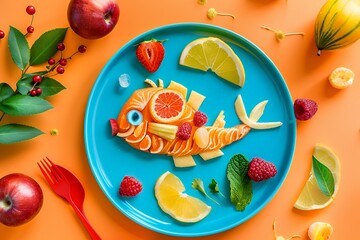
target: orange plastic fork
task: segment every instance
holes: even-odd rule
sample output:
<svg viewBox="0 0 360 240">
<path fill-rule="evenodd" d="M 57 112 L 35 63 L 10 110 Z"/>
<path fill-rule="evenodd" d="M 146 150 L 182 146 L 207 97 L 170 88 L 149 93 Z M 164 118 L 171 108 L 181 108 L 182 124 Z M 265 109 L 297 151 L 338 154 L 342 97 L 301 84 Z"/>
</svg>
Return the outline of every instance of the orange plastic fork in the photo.
<svg viewBox="0 0 360 240">
<path fill-rule="evenodd" d="M 91 237 L 94 240 L 101 240 L 100 236 L 97 234 L 88 221 L 86 217 L 80 209 L 76 205 L 72 198 L 70 188 L 70 182 L 61 171 L 56 164 L 53 163 L 50 159 L 46 157 L 46 159 L 44 159 L 38 163 L 37 163 L 40 169 L 48 183 L 55 193 L 63 198 L 68 201 L 73 208 Z"/>
</svg>

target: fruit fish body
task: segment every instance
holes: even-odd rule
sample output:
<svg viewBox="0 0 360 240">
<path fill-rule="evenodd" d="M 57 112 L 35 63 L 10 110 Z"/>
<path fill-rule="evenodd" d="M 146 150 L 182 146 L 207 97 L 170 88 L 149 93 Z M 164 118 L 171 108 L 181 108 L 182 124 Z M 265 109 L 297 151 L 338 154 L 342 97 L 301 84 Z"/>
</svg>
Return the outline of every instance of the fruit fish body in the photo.
<svg viewBox="0 0 360 240">
<path fill-rule="evenodd" d="M 123 138 L 127 142 L 136 149 L 156 154 L 163 154 L 175 157 L 191 156 L 210 151 L 219 150 L 223 147 L 243 138 L 250 130 L 251 128 L 244 124 L 240 124 L 234 127 L 228 128 L 213 126 L 205 126 L 205 127 L 209 134 L 209 143 L 204 147 L 199 147 L 193 137 L 197 128 L 193 122 L 194 113 L 196 112 L 187 102 L 182 117 L 178 120 L 167 124 L 163 124 L 164 129 L 158 130 L 166 132 L 168 128 L 179 127 L 182 123 L 187 122 L 192 125 L 192 130 L 190 138 L 187 140 L 183 140 L 176 136 L 172 139 L 169 139 L 162 137 L 158 134 L 149 131 L 149 126 L 156 121 L 151 114 L 149 103 L 152 97 L 159 91 L 163 89 L 162 87 L 154 87 L 136 90 L 124 105 L 118 117 L 119 132 L 118 136 Z M 132 110 L 140 111 L 143 117 L 143 122 L 138 126 L 132 126 L 127 120 L 126 114 Z"/>
<path fill-rule="evenodd" d="M 315 24 L 315 37 L 316 45 L 318 49 L 318 56 L 321 50 L 332 50 L 345 47 L 350 45 L 357 41 L 360 37 L 360 0 L 328 0 L 323 6 L 320 11 L 317 17 Z"/>
</svg>

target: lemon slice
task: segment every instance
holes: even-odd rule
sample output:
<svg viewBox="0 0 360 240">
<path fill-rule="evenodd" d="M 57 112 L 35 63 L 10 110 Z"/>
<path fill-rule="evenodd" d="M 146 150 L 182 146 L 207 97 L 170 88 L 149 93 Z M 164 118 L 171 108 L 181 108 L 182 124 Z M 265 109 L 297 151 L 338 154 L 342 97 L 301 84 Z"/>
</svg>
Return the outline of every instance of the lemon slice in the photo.
<svg viewBox="0 0 360 240">
<path fill-rule="evenodd" d="M 339 187 L 341 173 L 340 170 L 340 162 L 338 158 L 334 152 L 330 148 L 326 146 L 321 144 L 317 144 L 314 149 L 313 155 L 323 164 L 329 168 L 333 175 L 334 179 L 334 192 L 332 196 L 326 196 L 320 189 L 314 175 L 313 170 L 311 170 L 310 175 L 295 204 L 294 207 L 301 210 L 307 210 L 320 209 L 325 207 L 329 205 L 334 199 L 337 194 Z"/>
<path fill-rule="evenodd" d="M 155 196 L 161 209 L 168 214 L 178 221 L 190 223 L 199 221 L 206 217 L 211 211 L 211 207 L 206 205 L 205 203 L 198 199 L 188 195 L 184 193 L 185 189 L 184 185 L 178 177 L 171 173 L 172 172 L 167 171 L 162 175 L 158 179 L 155 186 Z"/>
<path fill-rule="evenodd" d="M 355 76 L 354 72 L 347 68 L 343 67 L 338 67 L 340 68 L 337 68 L 330 74 L 329 79 L 330 84 L 335 88 L 339 89 L 343 89 L 348 87 L 348 86 L 352 85 Z"/>
<path fill-rule="evenodd" d="M 200 38 L 195 40 L 191 42 L 184 48 L 180 57 L 179 64 L 185 66 L 192 68 L 198 69 L 204 71 L 211 69 L 214 73 L 220 77 L 241 87 L 245 84 L 245 74 L 242 62 L 228 44 L 218 38 L 212 37 L 207 38 Z"/>
</svg>

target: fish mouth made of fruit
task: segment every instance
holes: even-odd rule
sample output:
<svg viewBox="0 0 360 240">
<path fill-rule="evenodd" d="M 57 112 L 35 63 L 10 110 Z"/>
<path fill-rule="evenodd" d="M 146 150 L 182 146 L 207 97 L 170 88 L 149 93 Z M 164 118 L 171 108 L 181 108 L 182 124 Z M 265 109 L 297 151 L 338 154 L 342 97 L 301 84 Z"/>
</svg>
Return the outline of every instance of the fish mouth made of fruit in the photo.
<svg viewBox="0 0 360 240">
<path fill-rule="evenodd" d="M 251 129 L 258 127 L 262 129 L 268 128 L 279 127 L 282 122 L 260 123 L 257 122 L 261 116 L 267 101 L 262 102 L 256 105 L 248 118 L 240 94 L 235 103 L 235 108 L 238 116 L 243 123 L 232 127 L 225 127 L 224 112 L 220 111 L 215 121 L 212 125 L 207 125 L 207 115 L 198 110 L 206 97 L 195 91 L 191 91 L 187 101 L 186 98 L 188 89 L 184 86 L 172 80 L 169 85 L 165 88 L 162 80 L 157 84 L 151 80 L 144 80 L 151 86 L 144 88 L 135 90 L 128 100 L 123 106 L 117 118 L 118 130 L 117 136 L 122 138 L 130 145 L 136 149 L 154 154 L 164 154 L 173 157 L 175 166 L 180 167 L 188 167 L 196 165 L 193 156 L 198 155 L 205 160 L 213 159 L 223 155 L 222 148 L 232 143 L 241 139 L 248 134 Z"/>
</svg>

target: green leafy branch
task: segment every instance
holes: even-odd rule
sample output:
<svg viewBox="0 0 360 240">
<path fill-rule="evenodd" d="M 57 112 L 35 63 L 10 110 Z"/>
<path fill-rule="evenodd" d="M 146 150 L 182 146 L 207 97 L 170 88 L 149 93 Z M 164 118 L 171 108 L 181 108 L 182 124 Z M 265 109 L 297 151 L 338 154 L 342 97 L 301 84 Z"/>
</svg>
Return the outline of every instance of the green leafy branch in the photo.
<svg viewBox="0 0 360 240">
<path fill-rule="evenodd" d="M 21 70 L 21 75 L 16 85 L 16 89 L 13 89 L 10 85 L 5 82 L 0 83 L 0 124 L 5 115 L 20 116 L 27 116 L 41 113 L 54 107 L 44 98 L 57 94 L 66 88 L 48 74 L 56 68 L 47 66 L 45 71 L 29 72 L 31 67 L 46 63 L 51 58 L 58 52 L 57 45 L 63 42 L 68 28 L 57 28 L 44 33 L 30 46 L 24 34 L 14 27 L 10 26 L 8 41 L 8 45 L 11 57 L 16 66 Z M 44 133 L 35 127 L 14 123 L 8 124 L 0 125 L 0 144 L 8 144 L 28 140 Z M 32 79 L 36 75 L 42 76 L 41 87 L 41 94 L 37 96 L 30 96 L 30 91 L 33 90 L 38 83 L 34 83 Z"/>
</svg>

